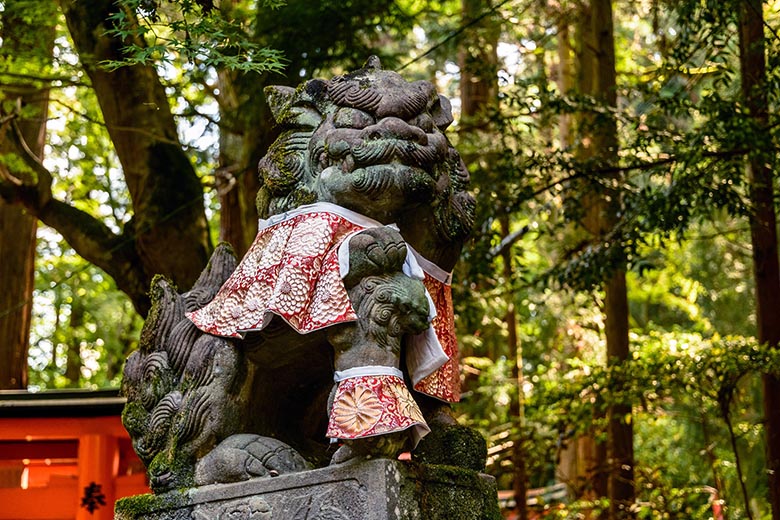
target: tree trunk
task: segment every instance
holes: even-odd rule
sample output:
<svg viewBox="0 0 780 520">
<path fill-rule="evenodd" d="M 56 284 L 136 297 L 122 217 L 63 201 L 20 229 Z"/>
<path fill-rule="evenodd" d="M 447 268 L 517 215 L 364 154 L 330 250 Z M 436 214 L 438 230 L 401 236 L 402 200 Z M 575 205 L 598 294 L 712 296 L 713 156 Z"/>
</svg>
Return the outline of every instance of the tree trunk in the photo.
<svg viewBox="0 0 780 520">
<path fill-rule="evenodd" d="M 570 28 L 567 20 L 563 20 L 563 14 L 558 15 L 562 18 L 557 25 L 558 61 L 556 75 L 556 81 L 560 94 L 563 96 L 569 95 L 574 85 L 573 71 L 574 67 L 572 56 L 573 52 L 571 41 Z M 570 145 L 570 137 L 571 115 L 562 113 L 559 117 L 559 141 L 561 149 L 567 149 Z"/>
<path fill-rule="evenodd" d="M 257 219 L 257 213 L 251 193 L 247 193 L 249 187 L 245 185 L 248 178 L 257 177 L 256 165 L 250 165 L 243 137 L 245 133 L 238 128 L 231 128 L 230 120 L 240 111 L 239 95 L 234 84 L 236 72 L 221 71 L 218 75 L 220 98 L 220 121 L 227 123 L 221 127 L 219 142 L 219 167 L 216 173 L 217 187 L 220 204 L 220 241 L 230 243 L 239 259 L 248 249 L 257 230 L 256 226 L 251 227 L 251 221 Z"/>
<path fill-rule="evenodd" d="M 30 334 L 36 241 L 37 219 L 20 206 L 8 204 L 0 198 L 0 307 L 0 389 L 27 388 L 27 358 Z M 42 16 L 42 11 L 28 9 L 24 2 L 13 0 L 4 3 L 2 34 L 3 44 L 0 48 L 0 55 L 6 58 L 23 58 L 27 61 L 44 64 L 51 60 L 54 37 L 54 28 L 51 17 Z M 17 123 L 20 135 L 30 152 L 42 160 L 48 105 L 48 90 L 44 86 L 27 83 L 18 83 L 11 85 L 6 84 L 2 92 L 4 99 L 15 100 L 17 107 L 25 111 L 19 115 Z M 4 142 L 0 144 L 0 151 L 7 153 L 12 151 Z"/>
<path fill-rule="evenodd" d="M 222 70 L 218 74 L 220 117 L 221 123 L 219 145 L 219 168 L 217 172 L 217 187 L 220 204 L 220 240 L 231 244 L 237 256 L 241 258 L 249 248 L 257 231 L 257 212 L 255 200 L 259 186 L 257 170 L 258 157 L 253 152 L 258 145 L 263 146 L 264 151 L 270 143 L 259 143 L 253 130 L 271 126 L 269 120 L 263 124 L 251 116 L 259 116 L 247 105 L 265 99 L 262 91 L 263 83 L 254 75 L 249 83 L 241 72 Z M 227 18 L 232 18 L 231 12 L 238 2 L 232 0 L 221 3 L 220 8 Z M 246 124 L 250 119 L 254 124 Z"/>
<path fill-rule="evenodd" d="M 555 477 L 565 483 L 572 498 L 592 501 L 607 496 L 608 491 L 606 467 L 607 452 L 605 443 L 597 441 L 595 432 L 570 439 L 562 449 Z M 580 86 L 577 82 L 589 85 L 593 81 L 583 73 L 575 78 L 574 50 L 571 39 L 571 29 L 564 13 L 559 13 L 560 19 L 558 23 L 558 67 L 556 79 L 561 95 L 569 95 Z M 572 117 L 568 114 L 561 114 L 559 118 L 558 139 L 561 149 L 567 149 L 573 144 L 572 133 Z M 577 149 L 580 157 L 585 157 L 585 150 Z M 581 26 L 576 33 L 581 36 L 583 32 Z"/>
<path fill-rule="evenodd" d="M 0 258 L 4 258 L 0 265 L 0 389 L 21 389 L 27 387 L 27 358 L 31 318 L 37 220 L 31 216 L 21 207 L 7 204 L 0 200 Z"/>
<path fill-rule="evenodd" d="M 634 481 L 634 463 L 632 409 L 631 403 L 618 403 L 610 406 L 608 410 L 608 428 L 607 461 L 609 470 L 608 495 L 610 502 L 610 518 L 615 519 L 635 518 L 633 507 L 635 498 Z M 606 283 L 605 307 L 607 348 L 607 354 L 610 364 L 617 366 L 629 359 L 628 307 L 625 272 L 617 271 Z"/>
<path fill-rule="evenodd" d="M 101 61 L 122 59 L 121 42 L 105 33 L 112 26 L 108 19 L 118 8 L 113 0 L 71 0 L 61 2 L 69 29 L 85 70 L 93 84 L 107 128 L 122 166 L 134 209 L 133 228 L 135 251 L 143 273 L 141 282 L 145 293 L 153 276 L 160 272 L 170 277 L 183 289 L 188 289 L 195 281 L 208 260 L 210 245 L 201 184 L 181 146 L 166 94 L 154 68 L 150 66 L 126 66 L 109 73 L 99 66 Z"/>
<path fill-rule="evenodd" d="M 486 129 L 490 122 L 485 111 L 496 107 L 497 101 L 498 62 L 497 51 L 499 28 L 494 19 L 488 16 L 472 27 L 459 46 L 458 57 L 460 72 L 461 106 L 461 132 L 467 132 Z M 491 8 L 491 0 L 461 0 L 462 24 L 467 24 Z"/>
<path fill-rule="evenodd" d="M 498 63 L 497 48 L 500 29 L 495 20 L 489 16 L 473 27 L 468 38 L 463 40 L 459 48 L 459 58 L 461 93 L 461 135 L 490 132 L 489 110 L 497 108 L 498 76 Z M 508 331 L 507 344 L 507 354 L 512 361 L 512 376 L 517 386 L 517 396 L 509 406 L 516 431 L 512 452 L 512 460 L 514 468 L 513 489 L 519 520 L 527 520 L 528 512 L 526 499 L 528 482 L 524 444 L 524 417 L 522 361 L 522 351 L 517 332 L 517 318 L 514 302 L 515 294 L 510 288 L 506 295 L 507 309 L 505 319 Z M 482 0 L 462 0 L 462 23 L 467 24 L 491 8 L 491 2 Z M 501 254 L 504 264 L 503 271 L 505 282 L 511 287 L 513 276 L 511 248 L 506 248 Z M 498 208 L 502 236 L 507 237 L 510 232 L 509 214 L 506 208 Z M 470 158 L 465 154 L 464 159 L 468 163 Z M 485 158 L 489 164 L 491 158 Z"/>
<path fill-rule="evenodd" d="M 515 383 L 517 391 L 517 398 L 510 403 L 510 413 L 515 420 L 515 425 L 517 432 L 512 451 L 512 459 L 514 467 L 513 490 L 517 506 L 518 520 L 528 520 L 528 511 L 526 498 L 528 489 L 528 478 L 526 460 L 524 422 L 525 424 L 523 381 L 524 383 L 522 346 L 519 340 L 517 330 L 517 316 L 514 303 L 515 291 L 510 289 L 506 294 L 507 308 L 505 318 L 508 331 L 507 342 L 510 358 L 515 357 L 512 366 L 512 377 Z M 502 253 L 504 278 L 506 283 L 510 288 L 514 277 L 511 248 L 506 248 Z M 509 217 L 504 215 L 500 218 L 501 232 L 503 237 L 510 235 Z"/>
<path fill-rule="evenodd" d="M 76 388 L 80 386 L 81 370 L 82 367 L 80 334 L 72 334 L 69 342 L 66 346 L 66 356 L 65 377 L 68 381 L 68 386 Z M 73 297 L 70 306 L 70 313 L 69 326 L 72 331 L 76 331 L 82 329 L 84 324 L 84 305 L 80 298 L 76 296 L 79 283 L 78 279 L 74 279 L 73 288 Z"/>
<path fill-rule="evenodd" d="M 606 495 L 607 489 L 603 469 L 606 459 L 605 445 L 596 441 L 594 434 L 568 438 L 559 453 L 559 458 L 556 470 L 556 479 L 566 484 L 570 495 L 573 499 L 593 500 Z M 575 67 L 569 22 L 564 13 L 558 13 L 557 51 L 558 59 L 555 74 L 558 89 L 561 95 L 569 95 L 576 86 L 574 71 Z M 558 141 L 561 149 L 568 149 L 572 143 L 571 129 L 572 117 L 568 114 L 560 114 L 558 124 Z"/>
<path fill-rule="evenodd" d="M 206 264 L 211 247 L 203 203 L 202 186 L 178 140 L 177 131 L 164 89 L 153 66 L 127 66 L 110 73 L 99 65 L 103 60 L 121 60 L 123 43 L 107 33 L 112 23 L 108 18 L 120 8 L 111 0 L 62 0 L 61 8 L 82 63 L 95 91 L 107 129 L 119 158 L 133 204 L 134 216 L 121 235 L 114 233 L 98 219 L 51 196 L 51 173 L 34 157 L 27 153 L 12 123 L 4 129 L 5 140 L 26 163 L 26 169 L 11 171 L 8 165 L 0 172 L 0 193 L 6 200 L 23 205 L 43 222 L 57 230 L 83 258 L 106 271 L 132 300 L 137 311 L 144 315 L 150 306 L 147 292 L 154 274 L 165 274 L 184 291 L 193 284 Z"/>
<path fill-rule="evenodd" d="M 616 78 L 612 8 L 610 0 L 593 0 L 583 4 L 579 19 L 579 36 L 580 92 L 610 107 L 616 107 Z M 633 433 L 631 419 L 631 403 L 614 403 L 608 409 L 607 461 L 607 495 L 610 500 L 610 519 L 634 517 L 631 508 L 634 501 L 633 468 Z M 603 283 L 605 294 L 604 311 L 608 364 L 618 365 L 629 359 L 628 312 L 625 272 L 619 266 Z M 619 207 L 619 176 L 601 180 L 600 186 L 591 182 L 582 198 L 585 208 L 582 225 L 597 241 L 602 241 L 616 224 Z M 605 165 L 617 163 L 618 144 L 615 119 L 606 114 L 591 114 L 583 117 L 580 126 L 579 160 L 590 160 L 594 164 Z M 595 485 L 597 491 L 603 491 L 604 484 L 600 482 Z"/>
<path fill-rule="evenodd" d="M 751 209 L 750 218 L 753 264 L 756 288 L 758 341 L 777 349 L 780 342 L 780 270 L 778 263 L 777 223 L 774 205 L 773 172 L 769 166 L 771 158 L 766 155 L 771 148 L 771 137 L 769 133 L 766 92 L 765 88 L 766 68 L 764 41 L 763 3 L 759 0 L 745 0 L 740 3 L 740 56 L 742 91 L 746 107 L 752 117 L 754 126 L 749 134 L 753 140 L 748 148 L 753 151 L 748 158 L 747 167 L 749 175 Z M 767 445 L 767 461 L 772 519 L 780 520 L 780 380 L 773 376 L 765 376 L 763 380 L 763 390 Z"/>
<path fill-rule="evenodd" d="M 217 183 L 220 203 L 220 240 L 230 243 L 238 256 L 242 257 L 253 241 L 257 232 L 258 209 L 255 202 L 260 185 L 257 168 L 258 162 L 278 135 L 273 123 L 262 89 L 269 81 L 269 75 L 249 76 L 237 72 L 223 71 L 218 75 L 220 94 L 220 142 L 218 179 Z M 274 84 L 289 84 L 287 78 L 275 78 Z"/>
</svg>

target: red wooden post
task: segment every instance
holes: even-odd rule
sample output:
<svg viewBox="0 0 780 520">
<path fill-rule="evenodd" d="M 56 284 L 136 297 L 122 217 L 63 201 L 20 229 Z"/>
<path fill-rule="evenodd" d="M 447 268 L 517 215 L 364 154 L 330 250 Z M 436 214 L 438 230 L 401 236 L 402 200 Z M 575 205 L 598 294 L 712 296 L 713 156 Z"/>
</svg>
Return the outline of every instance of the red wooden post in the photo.
<svg viewBox="0 0 780 520">
<path fill-rule="evenodd" d="M 90 434 L 79 437 L 79 505 L 76 520 L 113 520 L 113 505 L 115 498 L 115 480 L 117 476 L 119 463 L 119 452 L 117 438 L 111 435 L 99 434 Z"/>
</svg>

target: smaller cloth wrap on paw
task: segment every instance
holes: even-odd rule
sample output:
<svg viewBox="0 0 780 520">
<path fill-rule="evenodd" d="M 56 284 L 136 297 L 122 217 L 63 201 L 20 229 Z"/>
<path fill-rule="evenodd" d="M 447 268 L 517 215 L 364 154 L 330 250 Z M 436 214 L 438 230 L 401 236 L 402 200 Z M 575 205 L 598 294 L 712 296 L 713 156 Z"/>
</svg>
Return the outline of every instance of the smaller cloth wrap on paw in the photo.
<svg viewBox="0 0 780 520">
<path fill-rule="evenodd" d="M 409 430 L 414 446 L 430 431 L 417 404 L 405 384 L 401 371 L 393 367 L 377 366 L 365 366 L 336 372 L 334 376 L 337 386 L 330 415 L 327 433 L 327 437 L 334 439 L 348 440 L 364 438 Z"/>
</svg>

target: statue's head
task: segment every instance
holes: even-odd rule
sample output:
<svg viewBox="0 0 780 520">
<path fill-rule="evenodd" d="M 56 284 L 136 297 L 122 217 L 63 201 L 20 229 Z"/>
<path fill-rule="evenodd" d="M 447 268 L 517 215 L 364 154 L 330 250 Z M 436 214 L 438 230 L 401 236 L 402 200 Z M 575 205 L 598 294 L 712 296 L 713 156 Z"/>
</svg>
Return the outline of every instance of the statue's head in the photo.
<svg viewBox="0 0 780 520">
<path fill-rule="evenodd" d="M 437 94 L 433 85 L 425 81 L 408 82 L 395 72 L 381 70 L 378 58 L 371 57 L 363 69 L 327 80 L 317 79 L 309 80 L 297 88 L 273 86 L 266 89 L 269 106 L 283 133 L 259 164 L 268 214 L 274 214 L 308 203 L 319 201 L 333 202 L 385 223 L 397 222 L 416 207 L 461 204 L 465 229 L 469 226 L 473 200 L 464 192 L 469 178 L 460 158 L 443 133 L 452 121 L 450 102 L 444 97 Z"/>
</svg>

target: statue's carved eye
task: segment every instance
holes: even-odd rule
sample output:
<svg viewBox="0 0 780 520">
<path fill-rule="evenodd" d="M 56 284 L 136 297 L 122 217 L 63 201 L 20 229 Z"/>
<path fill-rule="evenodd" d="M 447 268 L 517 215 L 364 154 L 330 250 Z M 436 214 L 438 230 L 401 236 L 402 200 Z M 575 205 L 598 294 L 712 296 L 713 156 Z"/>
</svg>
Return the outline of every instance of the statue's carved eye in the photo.
<svg viewBox="0 0 780 520">
<path fill-rule="evenodd" d="M 375 123 L 374 118 L 368 113 L 358 109 L 343 107 L 337 111 L 334 117 L 334 126 L 338 128 L 347 128 L 362 129 Z"/>
<path fill-rule="evenodd" d="M 417 127 L 427 133 L 432 133 L 434 125 L 432 117 L 427 113 L 423 113 L 407 121 L 409 124 Z"/>
</svg>

